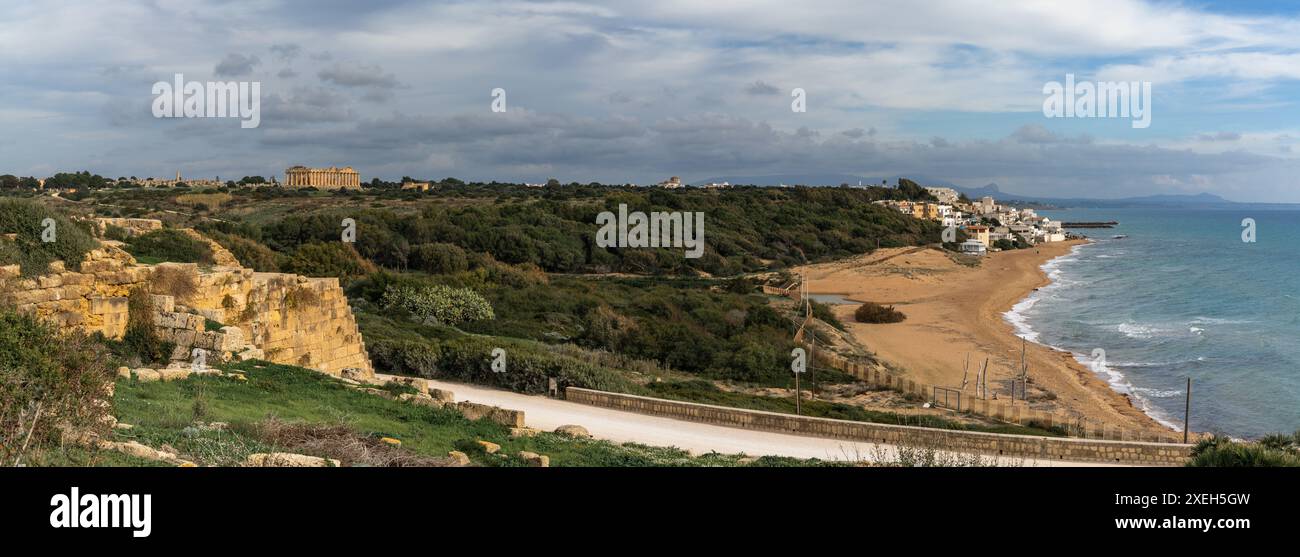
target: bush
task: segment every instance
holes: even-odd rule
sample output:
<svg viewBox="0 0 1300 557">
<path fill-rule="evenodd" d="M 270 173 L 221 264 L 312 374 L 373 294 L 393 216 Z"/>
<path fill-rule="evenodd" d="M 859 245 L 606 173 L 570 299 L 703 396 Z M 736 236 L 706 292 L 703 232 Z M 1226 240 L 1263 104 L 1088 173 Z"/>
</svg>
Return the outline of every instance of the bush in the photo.
<svg viewBox="0 0 1300 557">
<path fill-rule="evenodd" d="M 866 302 L 854 311 L 855 320 L 861 323 L 894 323 L 904 321 L 906 316 L 892 306 L 885 306 L 871 302 Z"/>
<path fill-rule="evenodd" d="M 331 243 L 316 243 L 304 245 L 295 251 L 282 267 L 282 271 L 313 277 L 335 277 L 346 280 L 366 275 L 375 271 L 375 266 L 366 260 L 349 244 L 338 242 Z"/>
<path fill-rule="evenodd" d="M 410 267 L 432 274 L 448 274 L 462 272 L 468 269 L 468 259 L 464 250 L 454 244 L 440 243 L 433 243 L 429 244 L 420 244 L 413 247 L 410 254 Z"/>
<path fill-rule="evenodd" d="M 206 235 L 228 250 L 245 267 L 251 268 L 259 272 L 280 272 L 280 266 L 276 253 L 266 246 L 254 240 L 235 235 L 212 231 L 207 231 Z"/>
<path fill-rule="evenodd" d="M 112 415 L 111 397 L 107 396 L 107 390 L 114 377 L 103 346 L 80 332 L 61 334 L 53 327 L 34 318 L 5 309 L 0 311 L 0 460 L 9 465 L 23 457 L 24 453 L 56 442 L 59 426 L 65 426 L 101 433 L 106 431 L 105 417 Z"/>
<path fill-rule="evenodd" d="M 158 261 L 189 263 L 210 264 L 214 262 L 211 246 L 206 242 L 192 237 L 178 229 L 161 229 L 142 235 L 132 240 L 128 246 L 128 250 L 133 256 Z"/>
<path fill-rule="evenodd" d="M 831 306 L 815 301 L 810 301 L 812 306 L 812 312 L 814 317 L 835 328 L 842 331 L 845 330 L 845 326 L 835 315 Z"/>
<path fill-rule="evenodd" d="M 1300 432 L 1289 442 L 1284 442 L 1285 436 L 1269 436 L 1256 443 L 1246 443 L 1236 442 L 1227 437 L 1217 435 L 1200 441 L 1192 449 L 1192 458 L 1187 465 L 1192 467 L 1300 467 L 1300 454 L 1295 449 L 1294 440 L 1300 437 Z"/>
<path fill-rule="evenodd" d="M 198 290 L 198 284 L 197 275 L 182 267 L 171 265 L 161 265 L 154 268 L 149 279 L 150 293 L 155 294 L 172 296 L 179 301 L 185 301 L 192 297 Z"/>
<path fill-rule="evenodd" d="M 569 386 L 643 395 L 645 389 L 624 377 L 620 372 L 574 357 L 554 348 L 503 339 L 466 336 L 437 343 L 408 342 L 378 343 L 372 353 L 379 367 L 397 372 L 490 385 L 519 392 L 540 394 L 546 392 L 549 378 L 555 378 L 561 390 Z M 493 351 L 496 347 L 505 350 L 507 370 L 504 374 L 492 371 Z"/>
<path fill-rule="evenodd" d="M 442 285 L 434 285 L 425 287 L 391 286 L 385 291 L 381 303 L 385 308 L 405 310 L 421 323 L 436 323 L 453 325 L 469 321 L 492 319 L 494 315 L 492 307 L 488 301 L 472 289 L 464 288 L 453 288 Z"/>
<path fill-rule="evenodd" d="M 168 361 L 174 349 L 174 344 L 162 341 L 158 336 L 156 330 L 155 310 L 151 293 L 142 288 L 133 289 L 128 298 L 128 326 L 121 343 L 127 355 L 138 357 L 142 363 L 164 363 Z"/>
<path fill-rule="evenodd" d="M 24 276 L 36 276 L 47 272 L 50 261 L 63 260 L 70 269 L 78 270 L 87 252 L 97 247 L 97 243 L 84 225 L 73 222 L 43 206 L 33 202 L 7 199 L 0 201 L 0 234 L 16 234 L 17 238 L 11 242 L 0 239 L 0 265 L 20 264 Z M 45 242 L 43 237 L 51 221 L 53 225 L 54 242 Z"/>
</svg>

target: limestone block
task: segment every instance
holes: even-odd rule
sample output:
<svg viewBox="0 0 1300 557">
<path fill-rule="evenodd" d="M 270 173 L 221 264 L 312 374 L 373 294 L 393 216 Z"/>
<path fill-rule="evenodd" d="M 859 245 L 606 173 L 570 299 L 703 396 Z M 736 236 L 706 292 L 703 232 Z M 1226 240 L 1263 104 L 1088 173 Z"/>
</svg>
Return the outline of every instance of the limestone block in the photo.
<svg viewBox="0 0 1300 557">
<path fill-rule="evenodd" d="M 38 288 L 56 288 L 63 285 L 62 277 L 58 275 L 42 275 L 42 276 L 37 277 Z"/>
<path fill-rule="evenodd" d="M 258 453 L 249 455 L 244 465 L 256 467 L 340 467 L 342 463 L 338 460 L 299 454 L 275 452 L 277 453 Z"/>
<path fill-rule="evenodd" d="M 473 420 L 484 419 L 510 427 L 525 427 L 523 411 L 505 409 L 493 406 L 468 402 L 461 402 L 457 404 L 457 409 L 468 419 Z"/>
<path fill-rule="evenodd" d="M 549 457 L 528 451 L 520 451 L 518 454 L 519 458 L 523 459 L 529 466 L 536 467 L 549 467 Z"/>
<path fill-rule="evenodd" d="M 155 370 L 147 368 L 140 368 L 133 371 L 138 382 L 152 382 L 161 380 L 161 375 Z"/>
<path fill-rule="evenodd" d="M 189 378 L 192 370 L 183 368 L 167 368 L 155 371 L 159 374 L 160 380 L 165 382 L 170 381 L 183 380 Z"/>
<path fill-rule="evenodd" d="M 157 311 L 170 313 L 175 311 L 175 297 L 168 295 L 153 295 L 152 299 L 155 310 Z"/>
<path fill-rule="evenodd" d="M 409 377 L 396 377 L 392 379 L 392 381 L 399 384 L 414 388 L 419 392 L 423 394 L 429 394 L 429 389 L 427 380 L 421 378 Z"/>
</svg>

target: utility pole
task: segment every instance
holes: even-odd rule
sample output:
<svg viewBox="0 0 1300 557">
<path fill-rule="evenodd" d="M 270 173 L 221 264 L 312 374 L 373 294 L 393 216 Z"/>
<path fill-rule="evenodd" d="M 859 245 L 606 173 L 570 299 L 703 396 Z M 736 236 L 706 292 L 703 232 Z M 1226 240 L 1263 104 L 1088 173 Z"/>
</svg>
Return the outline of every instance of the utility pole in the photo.
<svg viewBox="0 0 1300 557">
<path fill-rule="evenodd" d="M 1183 442 L 1184 444 L 1188 443 L 1189 433 L 1190 405 L 1192 390 L 1192 380 L 1189 375 L 1187 379 L 1184 426 L 1183 431 Z"/>
</svg>

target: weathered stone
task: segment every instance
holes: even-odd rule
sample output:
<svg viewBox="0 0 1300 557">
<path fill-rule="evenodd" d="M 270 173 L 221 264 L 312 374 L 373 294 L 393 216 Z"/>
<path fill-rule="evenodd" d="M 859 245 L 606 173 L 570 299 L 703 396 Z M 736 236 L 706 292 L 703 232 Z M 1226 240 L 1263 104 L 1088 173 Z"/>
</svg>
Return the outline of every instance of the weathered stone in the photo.
<svg viewBox="0 0 1300 557">
<path fill-rule="evenodd" d="M 160 380 L 165 382 L 168 381 L 183 380 L 189 378 L 192 369 L 172 368 L 163 369 L 157 370 Z"/>
<path fill-rule="evenodd" d="M 570 424 L 568 425 L 563 425 L 556 428 L 555 433 L 575 438 L 591 438 L 592 436 L 584 426 Z"/>
<path fill-rule="evenodd" d="M 120 378 L 130 378 L 131 372 L 131 368 L 124 366 L 117 368 L 117 376 Z"/>
<path fill-rule="evenodd" d="M 549 457 L 545 455 L 540 455 L 536 453 L 528 451 L 520 451 L 517 456 L 524 460 L 527 465 L 534 467 L 549 467 Z"/>
<path fill-rule="evenodd" d="M 455 403 L 455 397 L 454 392 L 440 389 L 429 389 L 428 394 L 434 399 L 440 402 L 449 403 Z"/>
<path fill-rule="evenodd" d="M 133 371 L 138 382 L 152 382 L 161 380 L 161 376 L 158 371 L 147 368 L 140 368 Z"/>
<path fill-rule="evenodd" d="M 340 460 L 292 453 L 274 452 L 276 453 L 258 453 L 249 455 L 245 462 L 245 466 L 256 467 L 341 467 Z"/>
<path fill-rule="evenodd" d="M 510 434 L 512 438 L 533 437 L 541 432 L 537 429 L 525 427 L 514 427 L 510 429 Z"/>
<path fill-rule="evenodd" d="M 486 453 L 491 454 L 495 453 L 501 449 L 500 445 L 488 441 L 482 440 L 477 440 L 476 443 L 483 448 Z"/>
<path fill-rule="evenodd" d="M 460 451 L 452 451 L 448 453 L 448 455 L 452 462 L 452 466 L 468 466 L 471 462 L 470 458 L 464 453 Z"/>
<path fill-rule="evenodd" d="M 419 392 L 425 394 L 429 394 L 429 390 L 428 381 L 422 378 L 408 377 L 395 377 L 390 380 L 396 383 L 416 389 Z"/>
<path fill-rule="evenodd" d="M 468 419 L 473 420 L 484 419 L 510 427 L 524 427 L 524 411 L 512 410 L 487 405 L 468 402 L 461 402 L 457 404 L 457 409 Z"/>
</svg>

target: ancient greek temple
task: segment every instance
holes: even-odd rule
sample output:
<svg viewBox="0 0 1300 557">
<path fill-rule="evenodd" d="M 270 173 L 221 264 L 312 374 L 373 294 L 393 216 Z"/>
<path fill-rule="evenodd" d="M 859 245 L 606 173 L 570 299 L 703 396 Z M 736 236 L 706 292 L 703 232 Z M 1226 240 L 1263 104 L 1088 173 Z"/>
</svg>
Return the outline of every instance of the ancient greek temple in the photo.
<svg viewBox="0 0 1300 557">
<path fill-rule="evenodd" d="M 322 189 L 343 189 L 360 188 L 360 174 L 351 167 L 338 168 L 333 166 L 326 168 L 308 168 L 301 165 L 286 169 L 284 185 L 288 187 L 314 187 Z"/>
</svg>

